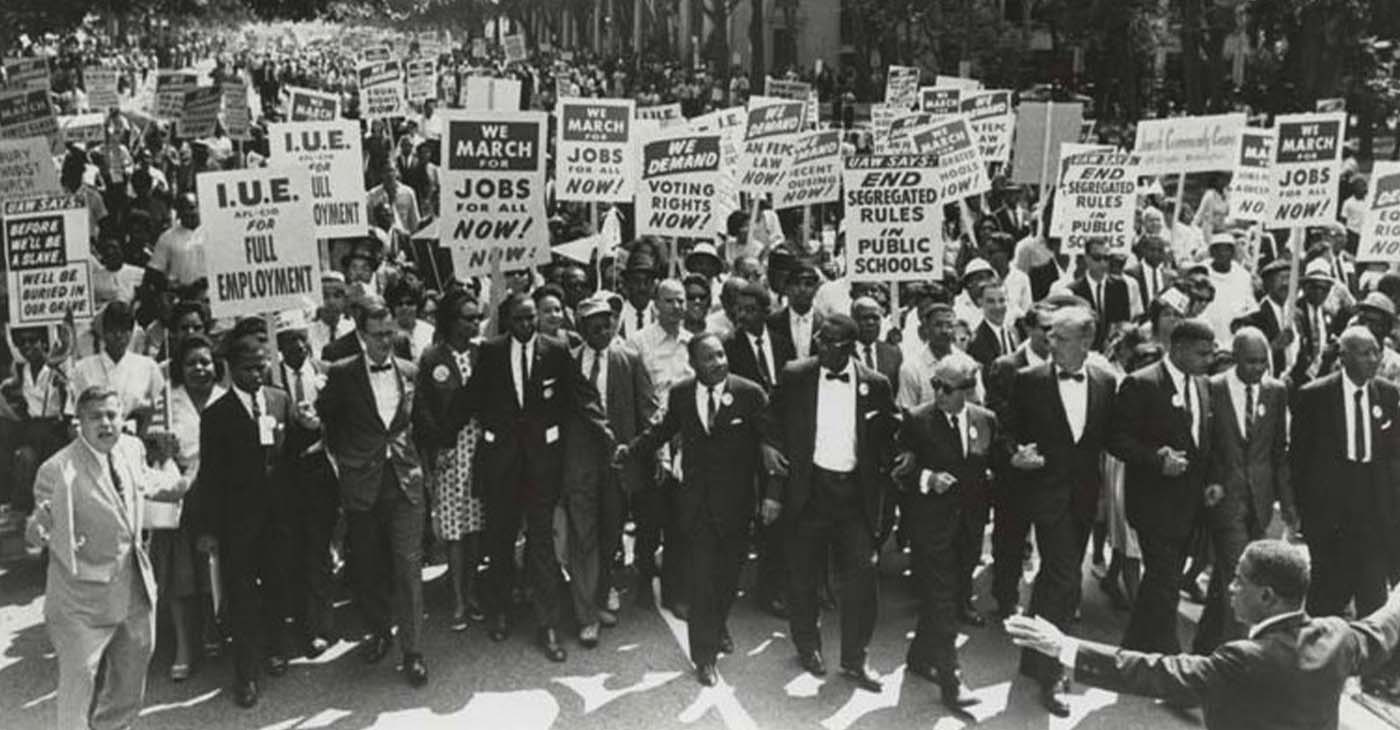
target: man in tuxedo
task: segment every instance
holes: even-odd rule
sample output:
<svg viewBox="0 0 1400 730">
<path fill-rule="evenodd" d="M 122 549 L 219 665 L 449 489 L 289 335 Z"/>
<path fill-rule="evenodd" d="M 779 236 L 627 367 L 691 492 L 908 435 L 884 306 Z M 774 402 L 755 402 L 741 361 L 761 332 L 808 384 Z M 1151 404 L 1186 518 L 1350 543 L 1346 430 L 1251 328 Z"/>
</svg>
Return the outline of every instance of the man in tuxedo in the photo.
<svg viewBox="0 0 1400 730">
<path fill-rule="evenodd" d="M 761 431 L 768 400 L 760 385 L 729 372 L 724 348 L 717 335 L 706 332 L 692 338 L 687 345 L 694 375 L 671 387 L 663 418 L 617 449 L 614 462 L 625 468 L 633 455 L 648 455 L 679 434 L 682 441 L 682 486 L 677 503 L 678 521 L 687 532 L 686 570 L 690 608 L 688 623 L 689 650 L 699 683 L 710 687 L 716 683 L 716 657 L 735 650 L 727 625 L 747 544 L 743 534 L 755 509 L 758 479 L 773 459 L 765 456 Z"/>
<path fill-rule="evenodd" d="M 1114 398 L 1113 375 L 1086 362 L 1096 331 L 1095 315 L 1085 306 L 1071 306 L 1053 312 L 1048 339 L 1052 360 L 1018 371 L 1012 380 L 1011 393 L 1003 418 L 1005 451 L 1011 468 L 1004 470 L 1011 509 L 1007 511 L 1007 521 L 1022 520 L 1024 525 L 1009 525 L 1005 533 L 1021 537 L 1002 541 L 997 562 L 998 583 L 1002 581 L 1002 565 L 1020 564 L 1026 525 L 1033 525 L 1041 557 L 1028 612 L 1061 626 L 1071 621 L 1079 592 L 1081 563 L 1095 513 L 1100 485 L 1099 459 L 1107 439 Z M 1068 716 L 1069 708 L 1060 694 L 1065 689 L 1060 667 L 1031 653 L 1022 653 L 1021 671 L 1039 682 L 1041 701 L 1053 715 Z M 998 594 L 999 601 L 1015 600 Z"/>
<path fill-rule="evenodd" d="M 826 573 L 832 543 L 840 573 L 841 599 L 842 673 L 868 691 L 879 691 L 882 683 L 866 664 L 866 650 L 873 632 L 877 608 L 876 585 L 876 539 L 881 527 L 894 432 L 894 405 L 888 380 L 852 358 L 857 326 L 849 316 L 837 313 L 827 318 L 820 329 L 818 358 L 795 361 L 785 368 L 768 412 L 770 427 L 767 435 L 775 449 L 786 457 L 789 467 L 783 477 L 770 481 L 763 507 L 765 521 L 771 522 L 781 514 L 785 524 L 790 628 L 802 667 L 817 677 L 825 674 L 818 620 L 818 588 Z"/>
<path fill-rule="evenodd" d="M 1145 653 L 1067 637 L 1058 628 L 1037 618 L 1011 617 L 1006 626 L 1014 642 L 1072 670 L 1079 681 L 1114 692 L 1144 695 L 1180 703 L 1200 701 L 1208 730 L 1259 730 L 1337 728 L 1341 694 L 1349 677 L 1376 670 L 1400 640 L 1400 588 L 1391 593 L 1388 602 L 1362 620 L 1349 623 L 1338 617 L 1311 617 L 1302 609 L 1309 590 L 1308 556 L 1302 549 L 1274 539 L 1251 542 L 1241 555 L 1230 592 L 1235 615 L 1252 626 L 1245 638 L 1225 643 L 1206 656 Z"/>
<path fill-rule="evenodd" d="M 983 287 L 981 298 L 982 321 L 976 326 L 966 351 L 985 370 L 989 369 L 993 361 L 1000 357 L 1013 354 L 1019 342 L 1014 326 L 1007 319 L 1007 300 L 1004 286 L 995 282 Z"/>
<path fill-rule="evenodd" d="M 531 297 L 514 293 L 502 307 L 508 332 L 481 344 L 477 368 L 454 397 L 450 410 L 458 427 L 474 415 L 482 429 L 475 483 L 483 485 L 487 516 L 485 543 L 491 564 L 486 593 L 492 640 L 501 642 L 509 636 L 508 612 L 514 583 L 515 541 L 523 518 L 525 524 L 527 581 L 532 590 L 539 642 L 548 660 L 560 663 L 568 658 L 557 637 L 564 617 L 558 583 L 560 573 L 553 546 L 554 512 L 561 496 L 565 460 L 564 427 L 571 417 L 579 417 L 601 442 L 604 454 L 612 452 L 613 436 L 602 411 L 595 385 L 587 380 L 563 341 L 537 334 L 537 308 Z"/>
<path fill-rule="evenodd" d="M 616 609 L 607 608 L 613 577 L 613 557 L 621 547 L 625 494 L 635 494 L 652 475 L 643 471 L 642 462 L 630 462 L 615 473 L 596 431 L 576 415 L 565 423 L 565 446 L 564 503 L 569 529 L 568 569 L 575 617 L 580 626 L 579 642 L 590 649 L 598 644 L 599 628 L 617 625 Z M 584 343 L 572 353 L 584 377 L 593 384 L 606 419 L 619 439 L 632 439 L 652 420 L 660 403 L 641 355 L 615 339 L 615 316 L 605 298 L 595 297 L 581 301 L 576 313 Z"/>
<path fill-rule="evenodd" d="M 148 666 L 154 649 L 156 588 L 155 576 L 141 537 L 143 500 L 177 501 L 189 486 L 170 462 L 170 446 L 151 454 L 158 468 L 148 467 L 146 448 L 139 439 L 121 434 L 125 408 L 117 391 L 105 386 L 89 386 L 76 396 L 77 437 L 40 466 L 35 480 L 35 510 L 25 527 L 28 544 L 49 550 L 43 613 L 58 667 L 57 728 L 129 728 L 135 723 L 143 701 Z"/>
<path fill-rule="evenodd" d="M 188 499 L 184 518 L 203 553 L 217 552 L 223 566 L 233 644 L 234 698 L 239 707 L 250 708 L 258 703 L 260 662 L 270 676 L 280 676 L 288 670 L 285 619 L 291 615 L 290 596 L 293 562 L 287 559 L 292 545 L 292 518 L 295 512 L 294 454 L 285 450 L 294 408 L 286 392 L 261 383 L 267 364 L 266 344 L 256 335 L 247 334 L 231 343 L 228 355 L 230 389 L 202 413 L 200 424 L 200 477 Z"/>
<path fill-rule="evenodd" d="M 1144 573 L 1123 642 L 1125 648 L 1174 654 L 1181 650 L 1177 634 L 1178 587 L 1189 548 L 1189 538 L 1201 512 L 1211 449 L 1212 408 L 1205 374 L 1215 349 L 1215 333 L 1207 323 L 1194 319 L 1181 322 L 1172 330 L 1168 353 L 1160 362 L 1129 374 L 1120 385 L 1108 449 L 1124 462 L 1127 519 L 1139 536 Z"/>
<path fill-rule="evenodd" d="M 1085 275 L 1070 286 L 1070 292 L 1089 302 L 1098 316 L 1099 327 L 1093 343 L 1095 351 L 1102 350 L 1108 334 L 1117 324 L 1129 321 L 1131 314 L 1127 282 L 1120 277 L 1111 275 L 1107 240 L 1093 237 L 1084 244 Z"/>
<path fill-rule="evenodd" d="M 970 597 L 972 572 L 980 556 L 987 513 L 990 466 L 998 438 L 996 417 L 991 411 L 968 401 L 977 384 L 975 368 L 968 362 L 949 359 L 939 363 L 935 370 L 935 400 L 908 413 L 899 435 L 903 469 L 895 470 L 899 485 L 906 494 L 906 519 L 918 528 L 911 530 L 911 561 L 920 602 L 917 632 L 909 647 L 906 664 L 911 671 L 939 685 L 944 704 L 954 709 L 976 703 L 961 680 L 955 642 L 958 632 L 958 614 Z"/>
<path fill-rule="evenodd" d="M 398 330 L 383 300 L 371 297 L 356 309 L 356 332 L 363 354 L 333 363 L 315 409 L 323 426 L 326 452 L 338 469 L 342 507 L 345 512 L 350 569 L 357 602 L 372 633 L 361 649 L 365 662 L 378 663 L 392 646 L 391 630 L 396 625 L 406 681 L 418 688 L 429 680 L 419 644 L 423 611 L 420 569 L 425 510 L 424 477 L 415 437 L 413 404 L 416 370 L 414 364 L 391 355 Z"/>
<path fill-rule="evenodd" d="M 1216 415 L 1209 428 L 1210 456 L 1207 468 L 1206 520 L 1214 548 L 1214 565 L 1208 595 L 1193 646 L 1194 654 L 1208 654 L 1225 639 L 1239 638 L 1226 595 L 1239 556 L 1248 542 L 1262 538 L 1271 519 L 1276 501 L 1281 505 L 1286 523 L 1296 526 L 1297 520 L 1287 468 L 1287 393 L 1284 384 L 1267 375 L 1270 363 L 1269 342 L 1258 329 L 1247 327 L 1236 331 L 1232 344 L 1234 368 L 1209 379 L 1210 411 Z"/>
<path fill-rule="evenodd" d="M 801 359 L 814 354 L 813 347 L 814 339 L 821 326 L 821 318 L 813 307 L 816 293 L 821 284 L 821 277 L 817 269 L 811 263 L 803 261 L 795 264 L 786 281 L 784 293 L 787 298 L 787 305 L 769 316 L 768 327 L 775 341 L 783 352 L 792 352 L 792 358 Z M 774 364 L 775 372 L 781 372 L 787 360 Z"/>
<path fill-rule="evenodd" d="M 881 331 L 884 314 L 883 307 L 874 298 L 867 296 L 856 297 L 852 303 L 850 312 L 857 325 L 856 357 L 868 368 L 885 376 L 896 396 L 903 356 L 900 347 L 885 341 L 881 337 Z"/>
</svg>

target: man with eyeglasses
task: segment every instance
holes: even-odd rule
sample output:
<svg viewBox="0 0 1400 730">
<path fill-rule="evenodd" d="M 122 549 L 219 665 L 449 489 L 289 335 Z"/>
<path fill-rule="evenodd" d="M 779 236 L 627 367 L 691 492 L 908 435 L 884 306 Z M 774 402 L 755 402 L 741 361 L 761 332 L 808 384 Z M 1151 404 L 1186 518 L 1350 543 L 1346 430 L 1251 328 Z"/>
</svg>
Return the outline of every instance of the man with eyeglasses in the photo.
<svg viewBox="0 0 1400 730">
<path fill-rule="evenodd" d="M 1093 238 L 1084 243 L 1084 276 L 1074 282 L 1069 288 L 1070 292 L 1090 303 L 1099 320 L 1099 327 L 1093 342 L 1093 349 L 1101 351 L 1108 333 L 1116 324 L 1129 321 L 1131 314 L 1129 288 L 1127 282 L 1120 277 L 1111 275 L 1107 239 Z"/>
<path fill-rule="evenodd" d="M 789 625 L 801 666 L 815 677 L 825 675 L 818 621 L 818 587 L 825 575 L 832 546 L 840 574 L 842 674 L 867 691 L 880 692 L 881 680 L 866 664 L 866 651 L 873 633 L 877 609 L 876 586 L 877 535 L 880 531 L 895 424 L 893 402 L 888 381 L 853 358 L 857 325 L 848 315 L 837 313 L 823 321 L 817 341 L 817 357 L 797 360 L 785 368 L 773 394 L 765 437 L 787 460 L 787 470 L 771 479 L 762 508 L 763 521 L 770 524 L 781 516 L 786 537 L 784 553 L 789 557 Z"/>
</svg>

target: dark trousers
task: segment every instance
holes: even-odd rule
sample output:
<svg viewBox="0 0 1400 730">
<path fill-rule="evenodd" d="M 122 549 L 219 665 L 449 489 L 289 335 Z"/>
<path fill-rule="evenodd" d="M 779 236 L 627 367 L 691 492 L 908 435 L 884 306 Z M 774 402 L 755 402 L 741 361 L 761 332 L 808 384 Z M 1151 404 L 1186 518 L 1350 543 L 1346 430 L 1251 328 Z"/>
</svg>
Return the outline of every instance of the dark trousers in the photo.
<svg viewBox="0 0 1400 730">
<path fill-rule="evenodd" d="M 1177 628 L 1180 582 L 1183 569 L 1192 544 L 1190 536 L 1169 536 L 1139 529 L 1138 536 L 1142 555 L 1143 575 L 1122 644 L 1123 648 L 1147 652 L 1175 654 L 1181 651 Z"/>
<path fill-rule="evenodd" d="M 1028 614 L 1042 617 L 1066 631 L 1075 609 L 1081 578 L 1083 545 L 1079 537 L 1082 531 L 1081 524 L 1088 521 L 1075 515 L 1066 502 L 1062 509 L 1026 510 L 1026 504 L 1015 503 L 1014 514 L 1023 515 L 1026 521 L 1018 523 L 1018 529 L 1022 530 L 1012 546 L 1018 583 L 1026 528 L 1019 528 L 1020 523 L 1033 525 L 1041 563 L 1034 580 Z M 1023 650 L 1019 670 L 1044 685 L 1055 684 L 1064 675 L 1058 660 L 1031 650 Z M 996 562 L 1011 561 L 1013 556 L 1003 555 Z"/>
<path fill-rule="evenodd" d="M 639 577 L 647 581 L 660 575 L 662 598 L 667 603 L 687 603 L 685 569 L 688 537 L 676 522 L 677 508 L 680 485 L 673 479 L 667 476 L 657 484 L 644 487 L 632 495 L 632 510 L 636 528 L 635 565 Z M 658 570 L 656 562 L 656 552 L 664 547 L 662 568 Z"/>
<path fill-rule="evenodd" d="M 784 597 L 788 581 L 788 571 L 784 553 L 785 534 L 780 524 L 763 525 L 761 519 L 755 519 L 753 523 L 755 541 L 759 554 L 756 573 L 755 597 L 762 605 Z"/>
<path fill-rule="evenodd" d="M 907 652 L 907 664 L 931 667 L 948 677 L 958 670 L 955 642 L 957 634 L 956 610 L 962 584 L 965 546 L 967 523 L 973 519 L 955 494 L 939 495 L 913 495 L 904 501 L 903 523 L 909 528 L 912 567 L 919 604 L 917 630 Z"/>
<path fill-rule="evenodd" d="M 688 626 L 689 649 L 692 662 L 698 665 L 715 663 L 721 634 L 725 626 L 736 594 L 739 575 L 744 561 L 747 548 L 741 530 L 721 530 L 711 519 L 703 518 L 689 528 L 687 540 L 688 564 L 685 571 L 690 607 Z"/>
<path fill-rule="evenodd" d="M 1193 644 L 1193 653 L 1209 654 L 1223 642 L 1243 637 L 1244 633 L 1230 605 L 1228 587 L 1234 578 L 1238 560 L 1248 542 L 1265 537 L 1265 526 L 1247 503 L 1243 504 L 1228 518 L 1211 525 L 1208 529 L 1214 552 L 1214 562 L 1207 598 Z"/>
<path fill-rule="evenodd" d="M 1386 599 L 1391 555 L 1387 549 L 1386 516 L 1388 512 L 1388 500 L 1382 497 L 1387 485 L 1374 464 L 1347 464 L 1343 465 L 1344 472 L 1337 481 L 1335 499 L 1345 500 L 1342 523 L 1332 530 L 1311 527 L 1304 513 L 1304 535 L 1311 554 L 1311 580 L 1307 601 L 1307 613 L 1316 616 L 1341 615 L 1353 600 L 1357 617 L 1364 616 L 1383 605 Z"/>
<path fill-rule="evenodd" d="M 485 542 L 491 565 L 486 578 L 485 601 L 491 614 L 502 615 L 508 614 L 515 580 L 515 544 L 523 520 L 526 540 L 525 557 L 526 578 L 532 590 L 535 617 L 540 629 L 558 629 L 561 622 L 561 574 L 554 548 L 554 514 L 558 492 L 557 477 L 554 484 L 530 483 L 529 479 L 541 480 L 525 463 L 526 455 L 518 450 L 517 455 L 504 469 L 504 477 L 499 484 L 487 485 Z"/>
<path fill-rule="evenodd" d="M 971 603 L 973 591 L 973 576 L 981 558 L 986 525 L 989 517 L 989 504 L 984 495 L 978 495 L 969 502 L 961 505 L 957 531 L 953 543 L 953 549 L 957 564 L 957 591 L 955 598 L 959 606 Z"/>
<path fill-rule="evenodd" d="M 584 493 L 570 495 L 566 501 L 569 527 L 568 562 L 571 595 L 575 617 L 581 626 L 598 622 L 598 610 L 604 603 L 613 579 L 613 558 L 620 544 L 622 514 L 622 492 L 614 473 L 599 470 L 586 484 Z"/>
<path fill-rule="evenodd" d="M 839 475 L 814 468 L 810 499 L 800 514 L 790 517 L 785 548 L 789 561 L 788 605 L 790 629 L 798 651 L 822 649 L 819 625 L 818 587 L 826 575 L 830 550 L 834 547 L 841 582 L 841 666 L 863 666 L 866 656 L 866 649 L 872 636 L 877 612 L 877 595 L 874 536 L 867 524 L 854 475 Z"/>
<path fill-rule="evenodd" d="M 270 507 L 263 515 L 228 526 L 220 538 L 219 556 L 224 573 L 223 581 L 228 597 L 228 612 L 235 678 L 239 682 L 252 681 L 258 677 L 260 663 L 266 655 L 286 656 L 285 619 L 290 615 L 289 568 L 286 553 L 291 543 L 289 528 L 283 515 L 275 515 Z"/>
<path fill-rule="evenodd" d="M 993 494 L 994 506 L 992 540 L 993 568 L 992 594 L 1000 610 L 1010 613 L 1020 603 L 1020 584 L 1024 571 L 1025 550 L 1032 523 L 1027 505 L 1015 499 L 1006 485 L 997 484 Z"/>
<path fill-rule="evenodd" d="M 297 544 L 291 555 L 298 563 L 295 574 L 300 578 L 292 581 L 292 613 L 304 637 L 331 637 L 333 629 L 333 569 L 330 548 L 339 509 L 339 502 L 334 474 L 323 454 L 313 454 L 299 458 L 299 513 L 296 517 L 298 524 L 292 535 Z"/>
<path fill-rule="evenodd" d="M 421 632 L 423 609 L 421 574 L 421 554 L 424 504 L 412 504 L 398 486 L 394 470 L 386 466 L 379 494 L 373 506 L 367 510 L 347 510 L 346 515 L 350 568 L 358 604 L 371 631 L 379 636 L 390 636 L 392 626 L 397 625 L 400 647 L 405 654 L 419 653 L 418 639 Z"/>
</svg>

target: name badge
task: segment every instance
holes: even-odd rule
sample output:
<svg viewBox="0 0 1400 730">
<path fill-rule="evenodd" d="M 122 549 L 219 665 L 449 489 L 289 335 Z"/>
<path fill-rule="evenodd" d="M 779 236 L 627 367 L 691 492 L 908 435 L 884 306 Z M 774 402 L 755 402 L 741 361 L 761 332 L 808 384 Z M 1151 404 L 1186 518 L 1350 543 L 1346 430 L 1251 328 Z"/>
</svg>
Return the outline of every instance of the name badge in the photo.
<svg viewBox="0 0 1400 730">
<path fill-rule="evenodd" d="M 259 441 L 261 446 L 271 446 L 275 444 L 274 434 L 276 425 L 276 420 L 273 416 L 267 415 L 263 415 L 258 418 Z"/>
</svg>

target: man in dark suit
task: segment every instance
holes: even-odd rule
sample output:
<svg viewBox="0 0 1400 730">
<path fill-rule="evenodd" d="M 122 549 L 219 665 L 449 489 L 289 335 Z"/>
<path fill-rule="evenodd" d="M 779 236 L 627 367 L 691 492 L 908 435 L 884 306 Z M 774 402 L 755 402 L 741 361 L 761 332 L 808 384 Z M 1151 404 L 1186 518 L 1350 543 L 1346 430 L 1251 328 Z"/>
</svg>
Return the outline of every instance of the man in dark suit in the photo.
<svg viewBox="0 0 1400 730">
<path fill-rule="evenodd" d="M 285 449 L 294 411 L 287 392 L 261 383 L 267 364 L 266 346 L 257 335 L 248 334 L 231 343 L 228 359 L 231 388 L 202 413 L 200 427 L 200 475 L 184 516 L 203 552 L 218 552 L 223 567 L 233 645 L 235 703 L 246 708 L 257 704 L 259 665 L 264 662 L 269 676 L 284 675 L 288 665 L 284 620 L 291 615 L 290 596 L 291 576 L 286 554 L 291 547 L 291 520 L 295 513 L 292 477 L 293 454 Z"/>
<path fill-rule="evenodd" d="M 1184 320 L 1172 330 L 1168 354 L 1160 361 L 1125 377 L 1118 393 L 1109 450 L 1124 462 L 1127 519 L 1139 536 L 1144 573 L 1123 642 L 1125 648 L 1174 654 L 1181 649 L 1176 630 L 1179 583 L 1189 547 L 1189 538 L 1201 513 L 1211 448 L 1212 409 L 1205 374 L 1215 347 L 1214 332 L 1203 320 Z"/>
<path fill-rule="evenodd" d="M 1358 614 L 1370 612 L 1384 601 L 1388 559 L 1395 549 L 1394 500 L 1396 478 L 1400 473 L 1400 426 L 1400 392 L 1394 384 L 1374 376 L 1380 359 L 1377 341 L 1366 327 L 1354 326 L 1344 331 L 1339 339 L 1342 369 L 1304 386 L 1297 394 L 1291 426 L 1290 470 L 1301 524 L 1314 564 L 1314 579 L 1308 595 L 1308 610 L 1317 615 L 1340 615 L 1354 599 Z"/>
<path fill-rule="evenodd" d="M 412 363 L 391 356 L 397 329 L 383 300 L 371 299 L 356 310 L 357 331 L 364 355 L 340 360 L 331 366 L 324 389 L 318 396 L 316 409 L 323 426 L 326 452 L 337 469 L 346 521 L 350 568 L 357 601 L 373 635 L 362 645 L 363 658 L 370 663 L 380 662 L 392 646 L 391 629 L 396 625 L 405 677 L 414 686 L 423 686 L 429 679 L 419 646 L 423 611 L 420 569 L 425 509 L 424 477 L 415 437 L 413 405 L 416 369 Z"/>
<path fill-rule="evenodd" d="M 1388 602 L 1362 620 L 1349 623 L 1337 617 L 1312 618 L 1302 608 L 1309 584 L 1308 555 L 1300 548 L 1273 539 L 1251 543 L 1242 554 L 1230 592 L 1236 616 L 1252 625 L 1248 638 L 1227 642 L 1207 656 L 1144 653 L 1067 637 L 1049 623 L 1013 616 L 1006 624 L 1014 642 L 1070 667 L 1079 681 L 1115 692 L 1151 696 L 1178 702 L 1201 702 L 1207 730 L 1260 730 L 1337 728 L 1341 694 L 1349 677 L 1373 671 L 1383 663 L 1400 638 L 1400 588 L 1390 594 Z"/>
<path fill-rule="evenodd" d="M 600 627 L 616 626 L 617 614 L 607 608 L 608 593 L 613 583 L 612 558 L 621 546 L 625 494 L 637 494 L 644 479 L 651 479 L 638 460 L 625 464 L 618 473 L 611 468 L 609 454 L 593 429 L 578 416 L 568 419 L 565 428 L 564 504 L 569 526 L 568 566 L 575 618 L 580 626 L 580 643 L 589 648 L 597 645 Z M 595 297 L 581 301 L 576 313 L 584 343 L 573 354 L 583 376 L 593 384 L 608 422 L 618 439 L 632 439 L 652 420 L 659 404 L 654 385 L 639 353 L 615 339 L 616 325 L 612 309 L 605 299 Z"/>
<path fill-rule="evenodd" d="M 1098 317 L 1099 325 L 1094 341 L 1094 350 L 1102 350 L 1108 334 L 1117 324 L 1129 321 L 1131 314 L 1128 283 L 1120 277 L 1111 275 L 1109 269 L 1109 257 L 1106 240 L 1094 238 L 1084 244 L 1085 275 L 1070 286 L 1070 292 L 1090 303 Z"/>
<path fill-rule="evenodd" d="M 1145 310 L 1160 295 L 1174 284 L 1177 276 L 1167 257 L 1167 242 L 1160 234 L 1143 234 L 1134 248 L 1138 258 L 1137 264 L 1126 267 L 1124 271 L 1125 279 L 1138 289 L 1139 301 Z"/>
<path fill-rule="evenodd" d="M 1033 525 L 1041 558 L 1028 612 L 1062 626 L 1071 620 L 1079 593 L 1080 567 L 1096 509 L 1100 484 L 1099 459 L 1107 439 L 1114 398 L 1113 375 L 1086 362 L 1096 327 L 1094 313 L 1085 306 L 1072 306 L 1054 311 L 1048 339 L 1053 360 L 1016 372 L 1003 419 L 1005 447 L 1011 469 L 1004 469 L 1011 508 L 1006 517 Z M 1022 653 L 1021 671 L 1039 682 L 1041 701 L 1053 715 L 1068 716 L 1069 708 L 1060 694 L 1064 689 L 1061 668 L 1030 653 Z M 1022 536 L 1005 541 L 1000 548 L 1015 554 L 997 556 L 997 566 L 1020 562 L 1026 526 L 1010 526 L 1006 533 Z"/>
<path fill-rule="evenodd" d="M 824 320 L 818 337 L 819 357 L 799 360 L 785 368 L 769 410 L 771 444 L 788 460 L 788 472 L 770 482 L 763 508 L 765 521 L 772 522 L 781 512 L 787 537 L 785 554 L 790 558 L 788 595 L 791 633 L 803 668 L 817 676 L 825 674 L 818 623 L 818 587 L 826 573 L 828 551 L 833 545 L 841 577 L 842 673 L 868 691 L 879 691 L 882 683 L 866 664 L 866 650 L 873 632 L 877 608 L 875 546 L 882 522 L 894 433 L 894 405 L 888 380 L 853 359 L 856 325 L 848 315 L 837 313 Z"/>
<path fill-rule="evenodd" d="M 754 512 L 759 475 L 773 460 L 763 455 L 762 427 L 768 400 L 760 385 L 729 372 L 723 345 L 714 333 L 703 333 L 692 338 L 687 345 L 694 376 L 672 386 L 663 418 L 617 449 L 615 464 L 628 465 L 630 455 L 648 455 L 680 433 L 682 441 L 682 486 L 677 503 L 678 521 L 687 530 L 688 542 L 686 574 L 689 581 L 690 611 L 688 621 L 689 650 L 699 682 L 707 687 L 716 684 L 716 655 L 734 651 L 727 624 L 747 543 L 743 534 Z"/>
<path fill-rule="evenodd" d="M 538 639 L 548 660 L 562 662 L 568 657 L 557 636 L 564 617 L 558 583 L 559 569 L 553 547 L 553 514 L 561 496 L 564 467 L 564 428 L 569 418 L 578 416 L 601 440 L 605 454 L 612 450 L 613 437 L 604 417 L 596 388 L 588 381 L 562 341 L 537 334 L 537 308 L 532 298 L 516 293 L 501 307 L 509 332 L 481 344 L 478 365 L 463 388 L 454 395 L 451 412 L 459 425 L 474 415 L 483 430 L 477 457 L 476 483 L 484 485 L 487 520 L 485 542 L 492 566 L 486 582 L 491 639 L 503 642 L 509 635 L 508 613 L 514 582 L 514 546 L 523 517 L 526 535 L 526 567 L 539 634 Z"/>
<path fill-rule="evenodd" d="M 813 307 L 815 296 L 821 282 L 820 274 L 812 264 L 806 261 L 795 264 L 789 275 L 783 293 L 787 298 L 787 305 L 770 315 L 767 324 L 777 347 L 781 347 L 783 352 L 793 353 L 790 359 L 802 359 L 814 354 L 815 335 L 820 331 L 822 320 Z M 788 359 L 775 363 L 774 371 L 780 374 Z"/>
<path fill-rule="evenodd" d="M 1290 262 L 1277 259 L 1262 268 L 1261 273 L 1264 296 L 1260 299 L 1258 308 L 1235 321 L 1238 326 L 1257 328 L 1268 341 L 1270 348 L 1270 369 L 1275 378 L 1281 378 L 1289 369 L 1289 352 L 1299 330 L 1306 328 L 1306 322 L 1301 319 L 1302 312 L 1301 307 L 1293 313 L 1294 324 L 1287 323 L 1286 302 L 1289 285 Z"/>
<path fill-rule="evenodd" d="M 1235 367 L 1210 379 L 1209 387 L 1210 411 L 1216 415 L 1209 428 L 1210 456 L 1207 468 L 1206 520 L 1214 548 L 1213 569 L 1208 596 L 1193 645 L 1195 654 L 1209 654 L 1224 640 L 1239 637 L 1226 595 L 1239 556 L 1248 542 L 1262 538 L 1273 514 L 1275 502 L 1281 505 L 1286 523 L 1296 526 L 1297 520 L 1287 468 L 1287 393 L 1284 384 L 1267 375 L 1270 363 L 1269 342 L 1258 329 L 1247 327 L 1236 331 L 1232 345 Z"/>
<path fill-rule="evenodd" d="M 989 370 L 993 361 L 1000 357 L 1013 354 L 1019 342 L 1014 326 L 1006 320 L 1007 310 L 1006 290 L 1002 284 L 994 282 L 985 286 L 981 295 L 982 320 L 975 329 L 967 348 L 968 354 L 981 365 L 984 370 Z"/>
<path fill-rule="evenodd" d="M 977 368 L 966 360 L 946 359 L 935 365 L 935 399 L 907 415 L 900 432 L 903 468 L 895 471 L 905 495 L 906 519 L 918 528 L 911 530 L 911 561 L 920 602 L 918 625 L 906 659 L 909 670 L 940 685 L 943 703 L 954 709 L 978 702 L 961 682 L 955 642 L 958 633 L 957 614 L 970 595 L 973 570 L 980 556 L 987 514 L 990 467 L 998 437 L 996 416 L 989 410 L 968 401 L 977 384 Z"/>
<path fill-rule="evenodd" d="M 851 316 L 857 324 L 857 337 L 855 357 L 868 368 L 882 374 L 891 385 L 893 395 L 897 397 L 899 373 L 903 360 L 903 356 L 900 347 L 885 341 L 881 337 L 881 330 L 884 314 L 883 307 L 873 297 L 863 296 L 855 299 L 851 305 Z"/>
</svg>

